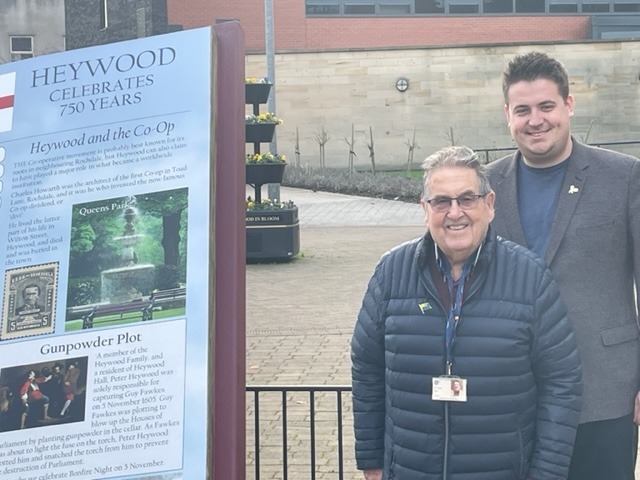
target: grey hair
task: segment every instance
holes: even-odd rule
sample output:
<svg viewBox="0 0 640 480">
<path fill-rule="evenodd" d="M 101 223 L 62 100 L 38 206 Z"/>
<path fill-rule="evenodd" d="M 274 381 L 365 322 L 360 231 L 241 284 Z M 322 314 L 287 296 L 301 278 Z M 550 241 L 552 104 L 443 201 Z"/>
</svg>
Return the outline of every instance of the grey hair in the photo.
<svg viewBox="0 0 640 480">
<path fill-rule="evenodd" d="M 426 158 L 423 162 L 421 166 L 424 171 L 423 180 L 423 200 L 428 200 L 428 187 L 432 172 L 437 169 L 446 167 L 469 168 L 476 172 L 478 179 L 479 194 L 485 195 L 492 191 L 484 166 L 479 161 L 477 153 L 465 146 L 450 146 L 445 147 Z"/>
</svg>

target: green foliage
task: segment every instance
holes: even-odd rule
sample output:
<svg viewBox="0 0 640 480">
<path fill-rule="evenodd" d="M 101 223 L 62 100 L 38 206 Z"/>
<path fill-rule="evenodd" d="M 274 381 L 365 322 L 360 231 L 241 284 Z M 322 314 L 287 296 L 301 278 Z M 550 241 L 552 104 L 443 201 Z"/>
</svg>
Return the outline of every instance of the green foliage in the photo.
<svg viewBox="0 0 640 480">
<path fill-rule="evenodd" d="M 109 326 L 114 326 L 130 324 L 137 324 L 141 322 L 141 316 L 139 312 L 134 314 L 114 315 L 110 317 L 101 317 L 102 322 L 103 321 L 107 320 Z M 153 314 L 153 320 L 160 320 L 166 318 L 173 318 L 184 315 L 185 311 L 185 307 L 180 307 L 178 308 L 171 308 L 155 311 Z M 82 319 L 66 321 L 65 326 L 65 332 L 76 331 L 82 331 Z"/>
<path fill-rule="evenodd" d="M 286 156 L 276 153 L 271 152 L 267 152 L 263 154 L 259 153 L 250 154 L 246 154 L 245 161 L 248 164 L 277 164 L 286 163 Z"/>
<path fill-rule="evenodd" d="M 245 124 L 269 123 L 273 123 L 277 125 L 282 124 L 283 120 L 278 117 L 276 117 L 274 113 L 267 112 L 265 113 L 261 113 L 257 115 L 253 114 L 247 115 L 245 117 Z"/>
<path fill-rule="evenodd" d="M 139 208 L 149 214 L 160 217 L 168 215 L 172 213 L 180 212 L 187 207 L 188 199 L 188 191 L 185 187 L 180 189 L 160 192 L 154 192 L 149 194 L 136 196 Z"/>
<path fill-rule="evenodd" d="M 413 203 L 418 202 L 422 194 L 422 178 L 406 178 L 406 171 L 403 175 L 380 173 L 374 174 L 367 172 L 356 172 L 350 173 L 344 170 L 332 169 L 320 169 L 314 170 L 291 166 L 287 166 L 285 170 L 282 185 L 292 187 L 308 189 L 315 191 L 322 191 L 377 198 L 392 199 Z"/>
<path fill-rule="evenodd" d="M 96 239 L 96 234 L 90 224 L 83 224 L 76 227 L 72 227 L 71 234 L 73 241 L 71 244 L 71 250 L 72 254 L 83 254 L 93 250 L 93 243 Z"/>
<path fill-rule="evenodd" d="M 270 211 L 277 210 L 292 210 L 296 208 L 296 205 L 291 201 L 287 201 L 281 202 L 269 199 L 262 200 L 262 201 L 257 203 L 252 200 L 249 196 L 246 202 L 246 211 L 262 211 L 266 210 Z"/>
<path fill-rule="evenodd" d="M 385 172 L 386 175 L 393 176 L 400 176 L 411 179 L 416 180 L 421 182 L 424 174 L 423 170 L 411 170 L 408 172 L 405 170 L 401 171 L 389 171 Z"/>
<path fill-rule="evenodd" d="M 67 305 L 84 305 L 100 302 L 100 282 L 99 278 L 93 277 L 80 277 L 78 278 L 69 278 L 69 283 Z"/>
<path fill-rule="evenodd" d="M 126 235 L 123 214 L 129 204 L 127 196 L 76 205 L 73 210 L 73 217 L 71 233 L 71 252 L 69 264 L 69 284 L 68 305 L 82 305 L 100 301 L 100 276 L 103 271 L 123 266 L 123 244 L 118 238 Z M 136 195 L 137 213 L 133 227 L 138 237 L 134 246 L 135 262 L 141 264 L 162 265 L 169 263 L 174 265 L 174 271 L 162 281 L 175 285 L 186 280 L 187 219 L 188 189 L 183 188 L 173 190 Z"/>
</svg>

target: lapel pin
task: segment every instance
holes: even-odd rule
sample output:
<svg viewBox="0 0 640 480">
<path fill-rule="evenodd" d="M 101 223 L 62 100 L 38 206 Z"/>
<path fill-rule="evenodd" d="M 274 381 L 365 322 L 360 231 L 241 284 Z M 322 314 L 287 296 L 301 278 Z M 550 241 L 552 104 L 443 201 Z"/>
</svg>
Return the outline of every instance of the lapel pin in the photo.
<svg viewBox="0 0 640 480">
<path fill-rule="evenodd" d="M 579 188 L 574 185 L 570 185 L 568 192 L 571 195 L 579 192 Z"/>
<path fill-rule="evenodd" d="M 418 305 L 422 313 L 423 314 L 432 309 L 432 307 L 429 302 L 424 302 L 426 303 L 421 303 Z"/>
</svg>

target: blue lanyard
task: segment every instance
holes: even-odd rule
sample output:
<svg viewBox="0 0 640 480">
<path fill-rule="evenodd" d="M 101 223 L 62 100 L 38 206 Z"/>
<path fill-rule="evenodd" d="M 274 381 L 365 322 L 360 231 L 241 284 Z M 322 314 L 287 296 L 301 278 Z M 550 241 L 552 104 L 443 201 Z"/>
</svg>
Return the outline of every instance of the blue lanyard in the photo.
<svg viewBox="0 0 640 480">
<path fill-rule="evenodd" d="M 457 282 L 454 282 L 451 270 L 451 265 L 447 260 L 439 255 L 438 248 L 434 242 L 434 248 L 436 260 L 438 268 L 445 278 L 452 303 L 449 312 L 445 329 L 446 375 L 452 375 L 453 357 L 452 349 L 455 341 L 456 329 L 460 321 L 464 294 L 464 287 L 472 269 L 477 262 L 483 245 L 479 246 L 474 257 L 467 260 L 463 266 L 460 277 Z"/>
<path fill-rule="evenodd" d="M 471 263 L 466 263 L 463 268 L 460 278 L 454 283 L 452 276 L 449 271 L 445 276 L 452 302 L 447 321 L 445 331 L 446 365 L 446 374 L 451 376 L 454 357 L 452 352 L 455 340 L 456 329 L 461 317 L 461 312 L 464 294 L 464 289 L 465 283 L 469 275 L 472 265 Z"/>
</svg>

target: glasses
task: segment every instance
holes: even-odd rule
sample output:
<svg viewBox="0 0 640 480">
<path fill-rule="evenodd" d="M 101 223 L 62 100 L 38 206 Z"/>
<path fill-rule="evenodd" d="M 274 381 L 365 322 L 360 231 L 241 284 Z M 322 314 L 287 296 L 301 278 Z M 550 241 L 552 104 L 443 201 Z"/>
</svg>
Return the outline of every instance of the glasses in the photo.
<svg viewBox="0 0 640 480">
<path fill-rule="evenodd" d="M 470 210 L 477 206 L 479 199 L 485 197 L 487 194 L 464 194 L 457 197 L 438 196 L 424 201 L 430 204 L 431 208 L 436 212 L 441 213 L 447 212 L 451 207 L 453 201 L 455 200 L 460 208 L 463 210 Z"/>
</svg>

